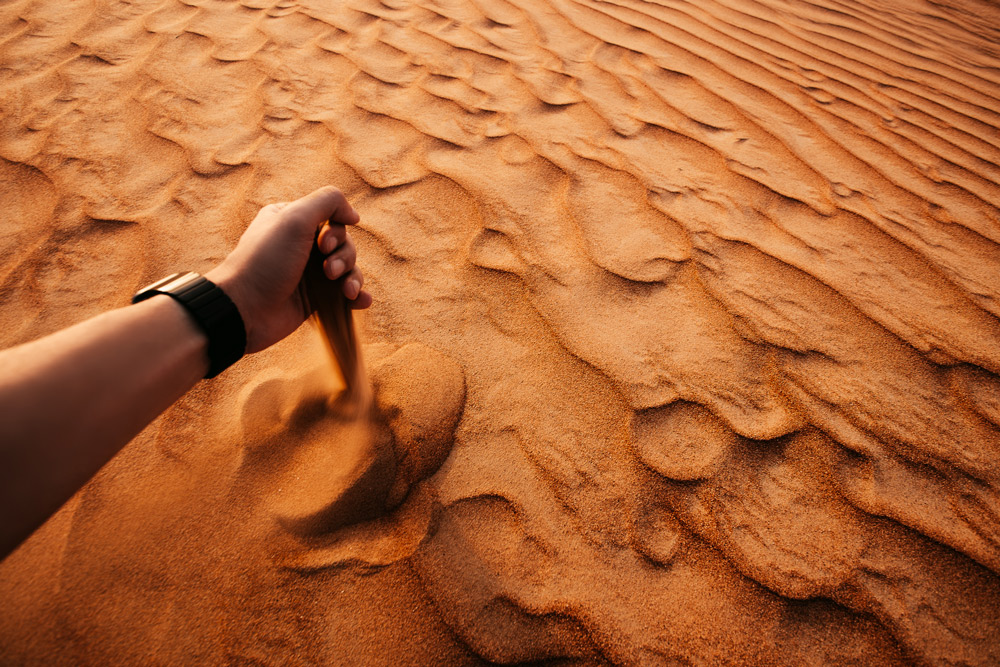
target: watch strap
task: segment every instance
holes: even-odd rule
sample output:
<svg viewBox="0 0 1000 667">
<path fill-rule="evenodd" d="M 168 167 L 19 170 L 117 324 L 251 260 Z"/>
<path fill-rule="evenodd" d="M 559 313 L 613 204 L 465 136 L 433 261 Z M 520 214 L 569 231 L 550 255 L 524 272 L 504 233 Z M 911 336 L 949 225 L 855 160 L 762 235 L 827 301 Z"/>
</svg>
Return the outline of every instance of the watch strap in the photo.
<svg viewBox="0 0 1000 667">
<path fill-rule="evenodd" d="M 191 272 L 170 275 L 142 289 L 132 299 L 132 303 L 137 303 L 159 294 L 166 294 L 182 304 L 208 338 L 208 355 L 210 363 L 206 378 L 213 378 L 237 361 L 245 354 L 247 341 L 245 325 L 236 305 L 220 287 L 199 274 Z"/>
</svg>

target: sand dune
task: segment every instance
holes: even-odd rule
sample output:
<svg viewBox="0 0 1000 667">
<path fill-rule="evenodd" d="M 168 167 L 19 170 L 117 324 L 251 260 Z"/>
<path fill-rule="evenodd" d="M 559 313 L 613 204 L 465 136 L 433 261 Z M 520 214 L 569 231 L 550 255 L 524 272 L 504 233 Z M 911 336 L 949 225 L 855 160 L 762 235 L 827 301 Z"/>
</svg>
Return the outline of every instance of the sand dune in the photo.
<svg viewBox="0 0 1000 667">
<path fill-rule="evenodd" d="M 385 423 L 364 433 L 328 405 L 335 391 L 317 335 L 309 328 L 196 389 L 150 427 L 0 569 L 0 662 L 7 664 L 470 664 L 566 658 L 573 664 L 997 664 L 1000 652 L 1000 8 L 985 0 L 711 0 L 381 1 L 373 0 L 137 0 L 131 3 L 16 0 L 0 7 L 0 345 L 19 343 L 126 302 L 137 287 L 176 270 L 205 270 L 225 256 L 258 208 L 333 182 L 363 215 L 356 237 L 376 303 L 364 323 L 366 351 Z"/>
</svg>

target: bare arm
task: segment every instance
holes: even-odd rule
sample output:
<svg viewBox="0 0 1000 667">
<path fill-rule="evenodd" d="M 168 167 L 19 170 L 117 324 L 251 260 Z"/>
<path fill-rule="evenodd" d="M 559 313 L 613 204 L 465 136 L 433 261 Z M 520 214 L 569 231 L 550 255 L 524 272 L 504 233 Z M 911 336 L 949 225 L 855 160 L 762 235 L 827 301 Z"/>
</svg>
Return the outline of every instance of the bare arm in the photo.
<svg viewBox="0 0 1000 667">
<path fill-rule="evenodd" d="M 0 559 L 8 554 L 50 516 L 131 439 L 204 376 L 208 368 L 207 338 L 181 304 L 162 294 L 135 305 L 111 311 L 44 338 L 0 352 L 0 509 L 4 518 L 0 530 Z M 369 306 L 372 298 L 362 290 L 363 279 L 355 264 L 355 250 L 342 225 L 357 223 L 358 216 L 338 191 L 328 187 L 292 203 L 266 206 L 252 223 L 231 256 L 206 276 L 225 290 L 238 306 L 247 328 L 248 352 L 260 351 L 294 331 L 307 316 L 297 288 L 317 232 L 322 227 L 318 245 L 328 256 L 325 266 L 329 278 L 345 276 L 344 293 L 359 309 Z"/>
<path fill-rule="evenodd" d="M 0 554 L 6 555 L 53 513 L 107 461 L 139 431 L 196 383 L 207 372 L 206 338 L 180 305 L 167 296 L 158 296 L 134 306 L 111 311 L 47 337 L 0 353 L 0 501 L 4 509 Z"/>
</svg>

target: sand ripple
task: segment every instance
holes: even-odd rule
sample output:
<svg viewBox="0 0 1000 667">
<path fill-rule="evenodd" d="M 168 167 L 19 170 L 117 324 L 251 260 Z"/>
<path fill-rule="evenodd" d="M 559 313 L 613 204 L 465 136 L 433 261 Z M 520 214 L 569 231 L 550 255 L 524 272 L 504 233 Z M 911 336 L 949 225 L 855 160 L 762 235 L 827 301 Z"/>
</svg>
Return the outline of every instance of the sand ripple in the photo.
<svg viewBox="0 0 1000 667">
<path fill-rule="evenodd" d="M 563 657 L 587 664 L 996 663 L 1000 660 L 1000 107 L 1000 10 L 988 1 L 720 0 L 379 1 L 375 0 L 139 0 L 125 4 L 17 0 L 0 5 L 0 314 L 0 344 L 14 344 L 125 301 L 138 285 L 179 268 L 204 269 L 223 257 L 257 207 L 333 181 L 346 191 L 364 218 L 357 238 L 377 303 L 367 323 L 369 340 L 395 348 L 416 342 L 449 358 L 448 383 L 465 386 L 461 420 L 399 487 L 407 498 L 394 512 L 291 548 L 255 498 L 277 493 L 272 455 L 246 449 L 256 437 L 320 448 L 313 465 L 338 457 L 315 432 L 266 416 L 311 344 L 306 332 L 189 396 L 131 448 L 84 492 L 82 504 L 38 536 L 61 543 L 57 563 L 30 544 L 0 570 L 0 591 L 22 590 L 20 611 L 0 611 L 0 641 L 13 661 L 58 653 L 92 664 L 156 653 L 172 664 L 222 660 L 362 662 L 380 655 L 421 662 L 523 661 Z M 340 508 L 337 484 L 324 478 L 300 507 Z M 209 633 L 180 616 L 220 627 L 221 644 L 177 638 Z M 132 489 L 156 483 L 172 501 L 157 504 Z M 397 395 L 413 385 L 402 370 L 386 380 Z M 31 562 L 50 563 L 50 573 L 26 584 Z"/>
</svg>

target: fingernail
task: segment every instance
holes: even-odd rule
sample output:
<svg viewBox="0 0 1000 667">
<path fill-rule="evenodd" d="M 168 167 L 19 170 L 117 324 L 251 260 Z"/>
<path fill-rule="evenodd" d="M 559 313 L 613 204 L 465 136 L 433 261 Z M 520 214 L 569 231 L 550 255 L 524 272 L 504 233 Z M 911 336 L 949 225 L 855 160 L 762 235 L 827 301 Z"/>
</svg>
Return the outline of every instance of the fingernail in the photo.
<svg viewBox="0 0 1000 667">
<path fill-rule="evenodd" d="M 345 266 L 343 260 L 339 259 L 335 259 L 330 265 L 330 278 L 335 279 L 339 277 L 344 272 Z"/>
<path fill-rule="evenodd" d="M 360 287 L 357 282 L 352 280 L 347 282 L 345 286 L 345 295 L 351 300 L 355 300 L 358 296 L 360 291 Z"/>
<path fill-rule="evenodd" d="M 336 240 L 332 234 L 327 234 L 324 238 L 322 244 L 321 250 L 325 253 L 329 253 L 333 251 L 335 247 L 335 240 Z"/>
</svg>

